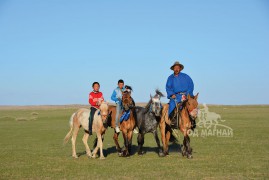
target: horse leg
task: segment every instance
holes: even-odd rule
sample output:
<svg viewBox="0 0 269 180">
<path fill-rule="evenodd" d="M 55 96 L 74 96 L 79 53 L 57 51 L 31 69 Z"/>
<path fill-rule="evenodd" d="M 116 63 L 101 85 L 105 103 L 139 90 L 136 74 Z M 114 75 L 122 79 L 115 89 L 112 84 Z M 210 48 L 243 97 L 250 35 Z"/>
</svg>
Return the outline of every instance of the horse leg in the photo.
<svg viewBox="0 0 269 180">
<path fill-rule="evenodd" d="M 116 151 L 117 149 L 119 156 L 121 153 L 121 149 L 119 144 L 118 137 L 120 133 L 117 133 L 115 132 L 113 137 L 115 145 L 116 145 Z"/>
<path fill-rule="evenodd" d="M 153 132 L 156 143 L 157 143 L 159 153 L 158 151 L 159 158 L 160 157 L 164 157 L 164 154 L 160 145 L 160 141 L 158 135 L 157 130 Z"/>
<path fill-rule="evenodd" d="M 168 152 L 165 150 L 168 149 L 167 146 L 166 142 L 165 129 L 165 122 L 162 122 L 160 125 L 161 136 L 163 147 L 163 151 L 164 155 L 168 155 L 164 152 Z"/>
<path fill-rule="evenodd" d="M 96 135 L 93 145 L 94 143 L 93 148 L 94 149 L 97 145 L 98 139 Z M 104 135 L 102 135 L 102 142 L 104 142 Z"/>
<path fill-rule="evenodd" d="M 98 135 L 98 144 L 100 145 L 98 145 L 100 149 L 100 159 L 105 159 L 104 155 L 103 154 L 103 142 L 102 135 L 98 133 L 97 137 Z"/>
<path fill-rule="evenodd" d="M 170 138 L 171 136 L 171 132 L 168 130 L 166 130 L 165 138 L 166 142 L 166 148 L 164 153 L 166 154 L 164 155 L 169 155 L 169 151 L 168 153 L 169 150 L 168 147 Z"/>
<path fill-rule="evenodd" d="M 88 140 L 89 134 L 88 133 L 84 133 L 84 135 L 82 139 L 83 142 L 86 149 L 86 152 L 87 156 L 91 157 L 92 155 L 91 151 L 88 145 Z"/>
<path fill-rule="evenodd" d="M 144 142 L 144 134 L 139 133 L 137 138 L 138 146 L 138 155 L 143 155 L 144 154 L 142 150 Z"/>
<path fill-rule="evenodd" d="M 100 141 L 99 134 L 97 134 L 97 145 L 94 150 L 93 149 L 92 156 L 90 157 L 95 158 L 96 158 L 96 155 L 100 147 Z M 101 158 L 101 155 L 100 156 Z"/>
<path fill-rule="evenodd" d="M 124 142 L 124 147 L 125 145 L 124 149 L 123 154 L 124 157 L 128 156 L 128 135 L 126 130 L 125 130 L 123 131 L 122 131 Z"/>
<path fill-rule="evenodd" d="M 78 158 L 77 154 L 76 153 L 76 145 L 75 147 L 76 143 L 76 140 L 79 129 L 79 127 L 75 126 L 73 131 L 72 140 L 71 138 L 72 146 L 72 157 L 77 158 Z"/>
<path fill-rule="evenodd" d="M 191 156 L 192 151 L 190 145 L 190 139 L 186 130 L 185 129 L 184 133 L 183 148 L 182 155 L 185 156 L 190 159 L 191 157 L 192 159 L 192 154 Z"/>
<path fill-rule="evenodd" d="M 133 130 L 129 131 L 127 135 L 128 143 L 128 156 L 130 156 L 132 151 L 132 143 L 133 131 L 131 131 Z"/>
</svg>

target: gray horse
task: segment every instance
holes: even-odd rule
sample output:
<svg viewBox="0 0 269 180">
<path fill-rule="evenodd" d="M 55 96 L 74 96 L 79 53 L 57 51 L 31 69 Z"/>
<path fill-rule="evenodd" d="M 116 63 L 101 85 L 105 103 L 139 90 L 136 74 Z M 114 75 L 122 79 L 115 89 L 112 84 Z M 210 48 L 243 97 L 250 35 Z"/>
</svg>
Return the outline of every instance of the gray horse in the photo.
<svg viewBox="0 0 269 180">
<path fill-rule="evenodd" d="M 150 96 L 150 100 L 146 106 L 145 108 L 137 106 L 135 107 L 136 113 L 137 126 L 139 130 L 139 133 L 137 138 L 138 144 L 138 155 L 143 155 L 144 153 L 142 150 L 144 142 L 144 135 L 147 133 L 153 133 L 156 143 L 157 143 L 159 152 L 158 153 L 159 156 L 162 157 L 164 156 L 162 149 L 160 145 L 160 141 L 158 137 L 157 128 L 159 124 L 161 117 L 162 107 L 160 99 L 164 96 L 159 90 L 156 90 L 156 93 L 154 97 Z"/>
</svg>

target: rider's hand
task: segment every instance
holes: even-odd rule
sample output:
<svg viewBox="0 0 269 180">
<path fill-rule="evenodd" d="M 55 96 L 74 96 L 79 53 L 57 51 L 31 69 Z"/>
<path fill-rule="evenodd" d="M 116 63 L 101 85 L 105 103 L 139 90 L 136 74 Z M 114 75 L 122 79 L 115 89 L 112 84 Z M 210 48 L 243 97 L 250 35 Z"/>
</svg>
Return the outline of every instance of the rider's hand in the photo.
<svg viewBox="0 0 269 180">
<path fill-rule="evenodd" d="M 183 102 L 183 101 L 187 100 L 187 99 L 186 95 L 182 95 L 181 101 Z"/>
<path fill-rule="evenodd" d="M 175 99 L 176 97 L 176 95 L 172 95 L 171 98 Z"/>
</svg>

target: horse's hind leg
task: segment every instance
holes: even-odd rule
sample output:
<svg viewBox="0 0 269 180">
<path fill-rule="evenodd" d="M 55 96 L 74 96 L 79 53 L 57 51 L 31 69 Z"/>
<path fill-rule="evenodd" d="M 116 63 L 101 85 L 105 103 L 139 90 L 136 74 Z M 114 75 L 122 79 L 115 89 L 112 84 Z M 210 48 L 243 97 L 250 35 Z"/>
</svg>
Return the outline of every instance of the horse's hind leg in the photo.
<svg viewBox="0 0 269 180">
<path fill-rule="evenodd" d="M 76 153 L 76 148 L 75 143 L 76 145 L 76 140 L 79 129 L 79 127 L 74 127 L 72 138 L 71 140 L 72 144 L 72 157 L 77 158 L 78 158 L 77 154 Z"/>
<path fill-rule="evenodd" d="M 164 157 L 164 154 L 160 145 L 160 141 L 158 135 L 157 130 L 153 132 L 154 137 L 158 147 L 159 153 L 158 151 L 158 155 L 161 157 Z"/>
<path fill-rule="evenodd" d="M 82 140 L 86 149 L 87 156 L 91 157 L 92 155 L 91 151 L 88 145 L 88 140 L 89 134 L 88 133 L 84 133 L 83 139 Z"/>
<path fill-rule="evenodd" d="M 138 155 L 143 155 L 143 151 L 142 150 L 144 142 L 144 134 L 139 133 L 137 138 L 138 146 Z"/>
<path fill-rule="evenodd" d="M 118 140 L 119 133 L 117 133 L 115 132 L 113 137 L 115 145 L 116 145 L 116 151 L 117 149 L 119 156 L 121 154 L 121 150 Z"/>
</svg>

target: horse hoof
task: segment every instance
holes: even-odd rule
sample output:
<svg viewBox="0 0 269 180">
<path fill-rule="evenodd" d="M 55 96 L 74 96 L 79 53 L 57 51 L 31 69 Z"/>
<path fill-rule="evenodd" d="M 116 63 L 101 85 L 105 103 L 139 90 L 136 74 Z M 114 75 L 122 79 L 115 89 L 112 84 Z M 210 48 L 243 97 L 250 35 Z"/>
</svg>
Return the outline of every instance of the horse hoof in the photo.
<svg viewBox="0 0 269 180">
<path fill-rule="evenodd" d="M 147 153 L 144 151 L 139 151 L 138 154 L 140 156 L 142 156 Z"/>
<path fill-rule="evenodd" d="M 168 152 L 164 152 L 164 156 L 169 156 L 169 153 Z"/>
<path fill-rule="evenodd" d="M 192 159 L 194 157 L 190 154 L 188 154 L 187 157 L 188 159 Z"/>
<path fill-rule="evenodd" d="M 123 157 L 123 153 L 118 153 L 118 155 L 119 157 Z"/>
<path fill-rule="evenodd" d="M 96 159 L 96 156 L 94 155 L 91 156 L 92 159 Z"/>
<path fill-rule="evenodd" d="M 76 155 L 71 156 L 75 159 L 78 159 L 78 156 Z"/>
<path fill-rule="evenodd" d="M 103 157 L 100 157 L 100 160 L 105 160 L 107 158 Z"/>
<path fill-rule="evenodd" d="M 163 152 L 159 152 L 161 153 L 158 153 L 159 157 L 165 157 L 165 154 Z"/>
<path fill-rule="evenodd" d="M 92 156 L 92 154 L 87 154 L 87 155 L 90 159 Z"/>
</svg>

